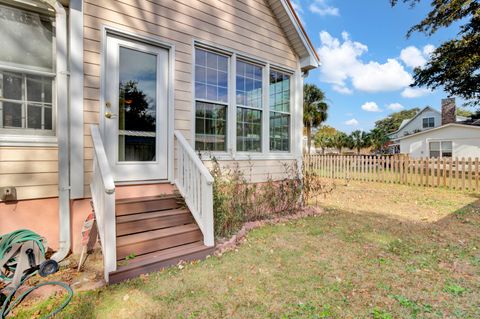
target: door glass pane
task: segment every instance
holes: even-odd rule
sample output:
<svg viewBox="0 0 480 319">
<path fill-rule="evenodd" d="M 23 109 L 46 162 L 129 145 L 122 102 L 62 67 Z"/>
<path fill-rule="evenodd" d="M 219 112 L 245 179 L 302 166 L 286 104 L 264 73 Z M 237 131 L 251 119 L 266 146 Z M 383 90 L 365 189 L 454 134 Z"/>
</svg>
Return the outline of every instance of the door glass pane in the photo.
<svg viewBox="0 0 480 319">
<path fill-rule="evenodd" d="M 119 114 L 118 118 L 119 136 L 118 150 L 119 154 L 119 161 L 156 161 L 156 119 L 157 97 L 157 55 L 120 47 L 119 56 Z"/>
</svg>

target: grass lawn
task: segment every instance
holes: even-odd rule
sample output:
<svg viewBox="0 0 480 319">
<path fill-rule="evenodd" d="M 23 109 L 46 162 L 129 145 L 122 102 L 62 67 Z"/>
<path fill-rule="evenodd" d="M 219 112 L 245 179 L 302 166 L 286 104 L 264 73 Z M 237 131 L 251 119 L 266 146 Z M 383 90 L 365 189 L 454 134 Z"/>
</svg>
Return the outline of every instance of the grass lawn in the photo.
<svg viewBox="0 0 480 319">
<path fill-rule="evenodd" d="M 197 263 L 171 269 L 117 285 L 76 295 L 71 304 L 59 317 L 72 318 L 376 318 L 480 318 L 480 197 L 453 191 L 371 183 L 351 182 L 349 186 L 341 186 L 317 204 L 325 208 L 325 215 L 261 228 L 248 233 L 246 242 L 235 251 Z M 58 297 L 17 312 L 18 318 L 29 318 L 44 312 L 58 301 Z"/>
</svg>

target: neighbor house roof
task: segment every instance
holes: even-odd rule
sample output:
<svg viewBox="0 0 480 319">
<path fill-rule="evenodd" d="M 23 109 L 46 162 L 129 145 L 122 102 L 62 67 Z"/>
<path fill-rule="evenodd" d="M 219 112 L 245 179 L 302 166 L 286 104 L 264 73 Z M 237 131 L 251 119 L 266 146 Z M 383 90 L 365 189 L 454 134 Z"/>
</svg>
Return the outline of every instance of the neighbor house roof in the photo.
<svg viewBox="0 0 480 319">
<path fill-rule="evenodd" d="M 469 128 L 478 129 L 480 130 L 480 126 L 468 124 L 454 123 L 450 123 L 438 127 L 408 135 L 403 137 L 398 138 L 398 140 L 402 140 L 418 136 L 420 135 L 429 133 L 449 127 Z"/>
<path fill-rule="evenodd" d="M 303 71 L 308 71 L 317 68 L 320 64 L 320 60 L 318 55 L 302 24 L 291 3 L 290 0 L 266 0 L 270 5 L 273 12 L 297 55 L 300 57 L 300 63 Z"/>
<path fill-rule="evenodd" d="M 426 107 L 419 111 L 415 116 L 410 119 L 403 120 L 398 130 L 387 135 L 393 135 L 397 133 L 411 122 L 418 117 L 427 110 L 430 110 L 440 114 L 440 112 L 433 108 L 429 106 L 426 106 Z"/>
</svg>

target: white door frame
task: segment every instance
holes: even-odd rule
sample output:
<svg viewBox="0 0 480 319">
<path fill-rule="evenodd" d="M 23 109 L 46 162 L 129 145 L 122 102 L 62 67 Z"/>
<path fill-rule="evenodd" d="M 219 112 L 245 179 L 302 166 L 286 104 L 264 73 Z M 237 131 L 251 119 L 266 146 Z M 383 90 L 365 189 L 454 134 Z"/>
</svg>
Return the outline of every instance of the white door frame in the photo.
<svg viewBox="0 0 480 319">
<path fill-rule="evenodd" d="M 174 115 L 175 111 L 174 106 L 174 77 L 175 55 L 175 44 L 166 42 L 157 37 L 143 33 L 133 32 L 126 30 L 109 26 L 102 25 L 101 30 L 102 34 L 101 65 L 100 98 L 100 109 L 99 124 L 103 139 L 105 140 L 105 119 L 104 115 L 106 111 L 105 103 L 106 89 L 106 63 L 107 41 L 107 36 L 115 36 L 130 40 L 164 49 L 168 51 L 168 69 L 167 92 L 167 150 L 168 154 L 167 161 L 167 168 L 168 176 L 167 180 L 158 180 L 158 182 L 163 182 L 167 181 L 173 184 L 174 178 Z M 145 181 L 133 181 L 128 184 L 142 183 Z M 149 180 L 149 182 L 155 182 L 155 180 Z"/>
</svg>

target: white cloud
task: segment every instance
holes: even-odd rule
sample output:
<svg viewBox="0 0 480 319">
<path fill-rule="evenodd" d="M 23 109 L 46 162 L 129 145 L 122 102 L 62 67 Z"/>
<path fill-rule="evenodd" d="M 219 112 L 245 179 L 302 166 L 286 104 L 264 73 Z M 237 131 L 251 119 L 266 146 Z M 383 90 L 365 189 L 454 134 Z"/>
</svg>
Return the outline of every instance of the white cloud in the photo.
<svg viewBox="0 0 480 319">
<path fill-rule="evenodd" d="M 332 88 L 335 91 L 341 94 L 348 95 L 349 95 L 353 94 L 353 90 L 349 89 L 348 87 L 337 85 L 333 85 Z"/>
<path fill-rule="evenodd" d="M 424 96 L 432 93 L 433 92 L 428 89 L 424 88 L 417 88 L 407 87 L 402 91 L 401 96 L 405 98 L 416 98 Z"/>
<path fill-rule="evenodd" d="M 321 16 L 339 16 L 340 14 L 339 9 L 328 4 L 326 0 L 315 0 L 311 5 L 310 3 L 309 9 L 311 12 L 317 14 Z"/>
<path fill-rule="evenodd" d="M 358 126 L 359 124 L 358 120 L 357 120 L 354 118 L 351 119 L 346 121 L 345 120 L 344 124 L 350 126 Z"/>
<path fill-rule="evenodd" d="M 411 84 L 413 80 L 411 76 L 396 59 L 388 59 L 386 63 L 381 63 L 374 61 L 366 63 L 360 59 L 362 55 L 368 51 L 368 47 L 364 44 L 351 40 L 347 32 L 342 32 L 342 39 L 340 40 L 332 36 L 326 31 L 320 32 L 321 47 L 317 50 L 323 65 L 320 67 L 321 76 L 321 80 L 334 86 L 334 90 L 341 93 L 349 93 L 353 90 L 349 86 L 350 82 L 354 89 L 367 92 L 380 92 L 400 90 Z"/>
<path fill-rule="evenodd" d="M 396 59 L 388 59 L 386 63 L 382 64 L 375 62 L 370 62 L 367 64 L 363 64 L 359 65 L 357 70 L 353 70 L 352 82 L 354 87 L 359 90 L 372 93 L 376 92 L 395 91 L 400 89 L 408 85 L 412 82 L 412 77 Z"/>
<path fill-rule="evenodd" d="M 361 106 L 362 110 L 369 112 L 382 112 L 382 111 L 377 104 L 378 103 L 372 102 L 366 102 Z"/>
<path fill-rule="evenodd" d="M 399 103 L 392 103 L 388 105 L 387 104 L 387 108 L 393 111 L 398 111 L 403 109 L 405 107 Z"/>
<path fill-rule="evenodd" d="M 412 68 L 419 67 L 423 66 L 426 62 L 426 60 L 423 55 L 423 54 L 420 50 L 413 46 L 409 46 L 401 51 L 400 55 L 400 59 L 408 66 Z"/>
<path fill-rule="evenodd" d="M 422 50 L 421 50 L 414 46 L 410 46 L 402 50 L 400 54 L 400 58 L 407 66 L 412 68 L 421 67 L 425 65 L 432 52 L 436 49 L 432 44 L 427 44 L 429 45 L 424 46 Z"/>
<path fill-rule="evenodd" d="M 425 46 L 424 45 L 423 52 L 424 56 L 428 57 L 432 54 L 435 49 L 436 49 L 434 45 L 429 44 Z"/>
</svg>

